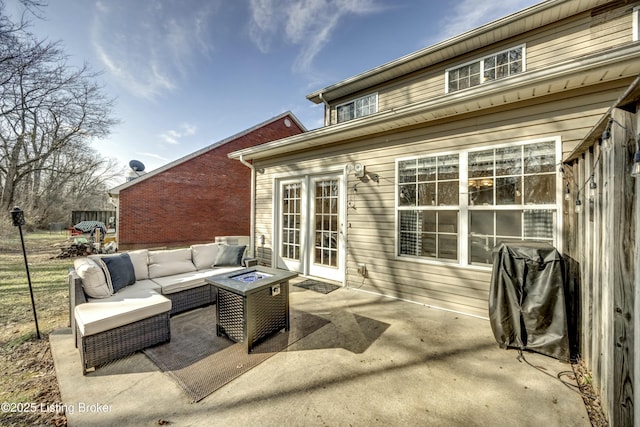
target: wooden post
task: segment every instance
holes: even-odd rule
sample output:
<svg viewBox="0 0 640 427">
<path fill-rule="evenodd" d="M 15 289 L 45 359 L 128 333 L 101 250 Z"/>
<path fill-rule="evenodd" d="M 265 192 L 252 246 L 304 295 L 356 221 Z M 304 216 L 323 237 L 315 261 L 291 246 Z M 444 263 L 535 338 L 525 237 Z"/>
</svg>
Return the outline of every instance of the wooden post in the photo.
<svg viewBox="0 0 640 427">
<path fill-rule="evenodd" d="M 634 393 L 633 397 L 634 407 L 634 421 L 633 425 L 640 425 L 640 284 L 638 283 L 640 279 L 640 231 L 640 199 L 640 178 L 636 178 L 634 185 L 635 188 L 634 209 L 635 237 L 634 263 L 635 267 L 634 286 L 633 329 L 634 335 L 633 356 L 633 387 Z M 640 130 L 640 114 L 637 113 L 640 109 L 640 102 L 636 102 L 636 127 L 636 138 L 639 138 L 637 134 Z"/>
<path fill-rule="evenodd" d="M 609 288 L 606 294 L 608 300 L 603 305 L 608 311 L 606 319 L 612 321 L 607 330 L 609 335 L 604 342 L 605 349 L 610 348 L 605 359 L 607 376 L 607 391 L 602 395 L 607 397 L 607 406 L 610 410 L 609 421 L 612 426 L 631 426 L 633 421 L 633 322 L 634 254 L 635 226 L 634 217 L 635 179 L 630 176 L 631 167 L 635 150 L 635 125 L 630 119 L 630 114 L 621 110 L 614 110 L 613 114 L 618 124 L 615 128 L 619 142 L 613 154 L 613 172 L 611 178 L 614 196 L 610 208 L 611 216 L 609 232 L 617 237 L 611 240 L 610 255 L 611 259 Z"/>
</svg>

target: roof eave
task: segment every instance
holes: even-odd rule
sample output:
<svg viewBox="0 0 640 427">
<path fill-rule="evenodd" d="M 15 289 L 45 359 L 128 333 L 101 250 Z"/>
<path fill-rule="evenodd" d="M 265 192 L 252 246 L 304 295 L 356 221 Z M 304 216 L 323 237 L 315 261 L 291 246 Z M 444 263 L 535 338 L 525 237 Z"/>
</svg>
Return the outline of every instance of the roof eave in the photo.
<svg viewBox="0 0 640 427">
<path fill-rule="evenodd" d="M 636 107 L 640 99 L 640 74 L 628 88 L 600 119 L 585 137 L 564 160 L 565 163 L 569 163 L 579 158 L 582 154 L 586 152 L 600 140 L 609 123 L 609 118 L 616 107 L 636 114 Z"/>
<path fill-rule="evenodd" d="M 176 160 L 138 177 L 132 180 L 119 185 L 107 191 L 110 196 L 118 195 L 120 191 L 144 181 L 160 173 L 172 168 L 232 141 L 244 136 L 260 128 L 277 121 L 287 116 L 291 118 L 304 133 L 308 130 L 291 111 L 287 111 L 278 115 L 253 126 L 224 139 L 216 142 Z"/>
<path fill-rule="evenodd" d="M 584 73 L 592 73 L 594 84 L 605 80 L 604 76 L 615 74 L 611 67 L 617 67 L 626 73 L 615 78 L 625 78 L 637 75 L 640 71 L 640 51 L 637 44 L 631 44 L 605 54 L 597 54 L 558 64 L 551 68 L 529 71 L 513 77 L 452 94 L 448 94 L 422 102 L 391 110 L 387 110 L 363 118 L 321 128 L 306 133 L 237 151 L 230 153 L 228 157 L 237 159 L 241 156 L 246 160 L 260 159 L 298 150 L 370 135 L 381 132 L 400 128 L 410 123 L 419 124 L 463 114 L 467 111 L 478 111 L 494 105 L 493 100 L 508 99 L 501 104 L 525 100 L 524 93 L 529 92 L 528 98 L 540 96 L 535 90 L 544 86 L 546 95 L 587 85 Z M 566 83 L 572 79 L 580 82 L 574 87 Z M 482 106 L 483 102 L 488 100 L 487 106 Z"/>
<path fill-rule="evenodd" d="M 509 38 L 532 29 L 521 24 L 525 18 L 542 13 L 548 9 L 577 0 L 549 0 L 521 10 L 512 14 L 443 41 L 417 51 L 324 88 L 307 95 L 306 98 L 316 104 L 337 99 L 349 93 L 354 93 L 371 86 L 374 80 L 377 84 L 397 78 L 424 67 L 424 58 L 440 53 L 456 45 L 465 47 L 465 53 L 458 50 L 452 51 L 443 57 L 433 61 L 434 64 L 455 57 L 483 46 L 481 36 L 507 28 L 509 31 L 504 32 Z M 550 15 L 543 24 L 549 23 L 583 11 L 588 10 L 597 5 L 582 6 L 578 3 L 577 7 L 560 9 L 557 14 Z M 537 22 L 538 27 L 541 22 Z"/>
</svg>

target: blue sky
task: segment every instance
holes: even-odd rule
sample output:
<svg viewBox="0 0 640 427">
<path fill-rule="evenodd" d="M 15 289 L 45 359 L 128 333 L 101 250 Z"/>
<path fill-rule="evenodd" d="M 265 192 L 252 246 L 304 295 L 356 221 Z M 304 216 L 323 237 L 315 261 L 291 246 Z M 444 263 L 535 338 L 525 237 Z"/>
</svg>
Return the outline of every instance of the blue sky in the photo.
<svg viewBox="0 0 640 427">
<path fill-rule="evenodd" d="M 134 0 L 49 0 L 50 5 L 43 9 L 43 20 L 34 20 L 31 31 L 39 37 L 62 42 L 71 66 L 87 62 L 93 70 L 102 71 L 99 81 L 108 95 L 116 98 L 115 115 L 121 122 L 107 139 L 94 141 L 94 146 L 105 156 L 116 158 L 124 169 L 131 158 L 142 161 L 149 171 L 290 110 L 309 129 L 321 127 L 323 118 L 323 109 L 304 98 L 307 94 L 537 3 L 533 0 L 423 0 Z M 5 0 L 9 11 L 18 10 L 18 0 Z"/>
</svg>

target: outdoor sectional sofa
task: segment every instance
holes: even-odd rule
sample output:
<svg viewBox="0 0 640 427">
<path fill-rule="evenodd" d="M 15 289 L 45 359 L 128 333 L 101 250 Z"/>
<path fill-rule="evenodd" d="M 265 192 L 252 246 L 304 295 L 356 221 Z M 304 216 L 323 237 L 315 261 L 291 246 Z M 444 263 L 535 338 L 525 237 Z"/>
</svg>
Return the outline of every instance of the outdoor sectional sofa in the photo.
<svg viewBox="0 0 640 427">
<path fill-rule="evenodd" d="M 256 263 L 243 257 L 246 246 L 221 243 L 193 245 L 183 249 L 157 250 L 139 250 L 109 255 L 95 255 L 76 259 L 69 274 L 70 296 L 70 321 L 76 345 L 80 352 L 83 374 L 94 368 L 148 347 L 170 340 L 169 317 L 175 314 L 215 303 L 215 294 L 205 278 L 213 275 L 226 273 Z"/>
</svg>

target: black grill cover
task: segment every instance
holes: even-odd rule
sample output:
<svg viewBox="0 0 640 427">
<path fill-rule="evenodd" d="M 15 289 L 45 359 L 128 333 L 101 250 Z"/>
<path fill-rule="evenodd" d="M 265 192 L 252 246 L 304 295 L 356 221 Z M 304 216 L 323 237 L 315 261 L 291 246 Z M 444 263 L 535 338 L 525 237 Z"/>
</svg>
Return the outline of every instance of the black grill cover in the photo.
<svg viewBox="0 0 640 427">
<path fill-rule="evenodd" d="M 549 244 L 534 242 L 512 242 L 499 244 L 493 251 L 493 268 L 489 299 L 489 317 L 494 336 L 501 348 L 511 347 L 538 352 L 565 361 L 569 361 L 570 355 L 564 286 L 564 272 L 563 259 L 556 249 Z"/>
</svg>

